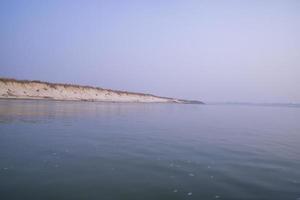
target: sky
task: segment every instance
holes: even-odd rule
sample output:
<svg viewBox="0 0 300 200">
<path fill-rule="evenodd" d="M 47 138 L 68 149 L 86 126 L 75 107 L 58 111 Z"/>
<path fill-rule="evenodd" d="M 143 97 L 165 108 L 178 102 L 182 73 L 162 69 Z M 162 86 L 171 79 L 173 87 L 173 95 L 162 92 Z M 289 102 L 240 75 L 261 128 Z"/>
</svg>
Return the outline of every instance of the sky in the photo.
<svg viewBox="0 0 300 200">
<path fill-rule="evenodd" d="M 43 1 L 21 1 L 8 0 L 0 2 L 0 77 L 91 85 L 106 88 L 149 93 L 164 96 L 200 100 L 208 102 L 280 102 L 284 103 L 300 102 L 300 1 L 296 0 L 235 0 L 180 1 L 172 0 L 132 1 L 128 0 L 110 1 L 65 1 L 61 0 Z"/>
</svg>

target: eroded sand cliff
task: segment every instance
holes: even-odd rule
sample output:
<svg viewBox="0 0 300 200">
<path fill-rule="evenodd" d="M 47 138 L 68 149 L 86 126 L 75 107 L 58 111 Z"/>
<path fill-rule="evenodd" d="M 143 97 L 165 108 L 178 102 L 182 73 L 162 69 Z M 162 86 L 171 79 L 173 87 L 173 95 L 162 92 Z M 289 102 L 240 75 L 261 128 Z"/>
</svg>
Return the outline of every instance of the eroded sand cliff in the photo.
<svg viewBox="0 0 300 200">
<path fill-rule="evenodd" d="M 175 103 L 202 103 L 197 101 L 193 101 L 181 100 L 172 98 L 160 97 L 154 95 L 148 94 L 120 91 L 105 89 L 97 87 L 85 86 L 66 84 L 51 83 L 38 81 L 16 80 L 14 79 L 0 78 L 0 98 L 28 99 L 42 99 L 65 100 L 97 101 L 114 102 L 145 102 Z"/>
</svg>

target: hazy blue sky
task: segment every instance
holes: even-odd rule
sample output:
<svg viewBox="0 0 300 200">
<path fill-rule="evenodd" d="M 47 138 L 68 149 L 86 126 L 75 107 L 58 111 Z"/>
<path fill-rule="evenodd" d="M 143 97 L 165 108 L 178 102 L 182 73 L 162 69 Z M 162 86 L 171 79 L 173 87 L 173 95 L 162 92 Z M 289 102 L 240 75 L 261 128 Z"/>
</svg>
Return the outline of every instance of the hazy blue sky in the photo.
<svg viewBox="0 0 300 200">
<path fill-rule="evenodd" d="M 124 0 L 116 1 L 22 1 L 2 0 L 0 4 L 0 76 L 22 79 L 33 79 L 49 81 L 94 85 L 106 88 L 152 93 L 159 95 L 209 101 L 291 102 L 300 102 L 300 1 L 253 0 L 219 1 L 210 0 L 204 1 L 170 1 L 128 1 Z"/>
</svg>

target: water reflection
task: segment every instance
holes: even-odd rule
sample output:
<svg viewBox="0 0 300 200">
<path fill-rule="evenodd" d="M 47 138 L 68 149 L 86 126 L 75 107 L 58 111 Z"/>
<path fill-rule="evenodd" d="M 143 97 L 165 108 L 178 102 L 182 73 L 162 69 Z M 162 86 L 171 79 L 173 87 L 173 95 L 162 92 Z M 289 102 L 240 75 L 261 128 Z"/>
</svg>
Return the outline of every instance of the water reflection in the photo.
<svg viewBox="0 0 300 200">
<path fill-rule="evenodd" d="M 83 117 L 93 117 L 95 118 L 103 116 L 107 117 L 116 116 L 123 116 L 128 114 L 141 113 L 151 110 L 159 108 L 162 113 L 164 107 L 160 107 L 154 106 L 158 104 L 124 103 L 88 102 L 66 101 L 58 101 L 36 100 L 0 100 L 0 122 L 4 123 L 8 123 L 14 120 L 20 120 L 20 121 L 32 123 L 43 120 L 51 120 L 59 118 L 66 118 L 70 117 L 74 118 Z M 173 104 L 166 104 L 169 112 L 176 108 Z"/>
</svg>

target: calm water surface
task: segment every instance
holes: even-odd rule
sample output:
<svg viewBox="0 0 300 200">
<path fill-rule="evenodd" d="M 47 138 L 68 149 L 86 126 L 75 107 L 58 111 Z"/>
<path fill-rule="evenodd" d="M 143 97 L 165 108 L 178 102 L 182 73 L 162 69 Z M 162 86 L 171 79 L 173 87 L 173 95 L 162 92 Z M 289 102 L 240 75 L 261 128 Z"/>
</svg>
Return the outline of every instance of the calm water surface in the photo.
<svg viewBox="0 0 300 200">
<path fill-rule="evenodd" d="M 284 107 L 200 105 L 154 104 L 131 104 L 75 102 L 0 100 L 0 200 L 17 199 L 102 199 L 158 200 L 163 199 L 211 199 L 296 200 L 300 199 L 300 107 Z"/>
</svg>

